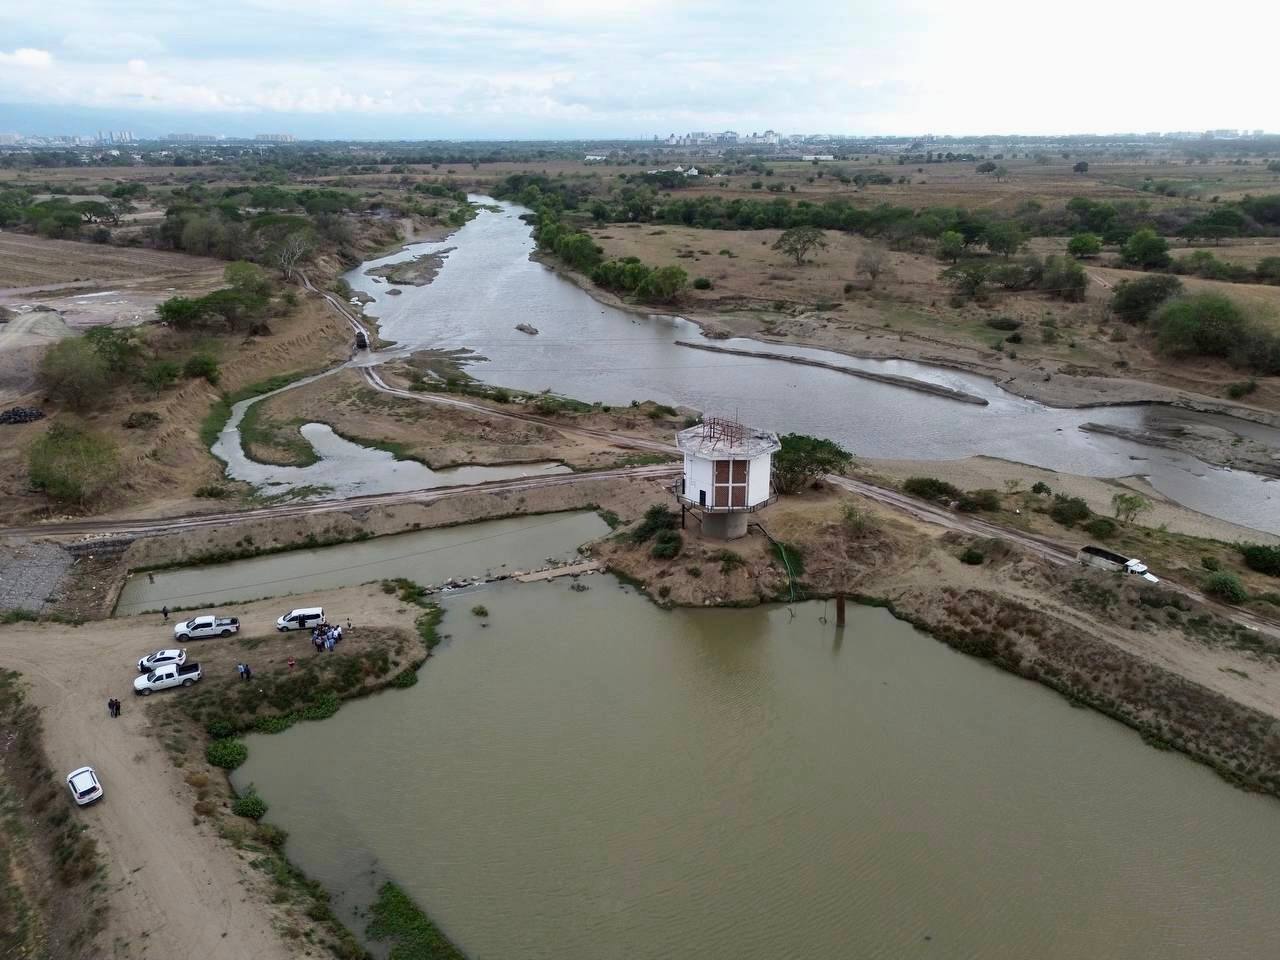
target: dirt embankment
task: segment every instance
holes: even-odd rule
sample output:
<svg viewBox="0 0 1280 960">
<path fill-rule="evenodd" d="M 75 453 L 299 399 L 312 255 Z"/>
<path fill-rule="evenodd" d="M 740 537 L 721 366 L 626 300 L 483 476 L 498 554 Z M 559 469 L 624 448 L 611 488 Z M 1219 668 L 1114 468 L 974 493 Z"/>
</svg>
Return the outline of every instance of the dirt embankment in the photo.
<svg viewBox="0 0 1280 960">
<path fill-rule="evenodd" d="M 1026 556 L 1004 541 L 979 540 L 915 523 L 855 497 L 827 493 L 789 499 L 764 511 L 758 518 L 787 549 L 800 595 L 871 597 L 950 645 L 1049 686 L 1121 720 L 1154 741 L 1183 751 L 1244 786 L 1280 795 L 1280 740 L 1271 733 L 1280 716 L 1280 641 L 1226 621 L 1172 592 Z M 758 533 L 728 544 L 704 541 L 694 527 L 685 527 L 683 548 L 675 560 L 654 559 L 650 541 L 636 545 L 619 536 L 596 546 L 595 552 L 611 569 L 639 583 L 659 603 L 689 605 L 746 605 L 789 597 L 792 584 L 772 544 Z M 960 556 L 971 549 L 977 552 L 977 565 L 961 562 Z M 844 515 L 846 505 L 856 509 L 853 519 Z"/>
</svg>

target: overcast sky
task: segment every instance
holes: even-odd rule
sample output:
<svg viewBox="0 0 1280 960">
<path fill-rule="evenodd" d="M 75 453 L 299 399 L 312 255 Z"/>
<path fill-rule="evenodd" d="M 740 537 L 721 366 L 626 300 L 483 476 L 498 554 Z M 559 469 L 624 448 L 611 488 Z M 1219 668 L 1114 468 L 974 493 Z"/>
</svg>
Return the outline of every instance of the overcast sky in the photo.
<svg viewBox="0 0 1280 960">
<path fill-rule="evenodd" d="M 291 132 L 301 136 L 416 138 L 645 137 L 692 130 L 765 130 L 867 134 L 1112 132 L 1230 127 L 1280 129 L 1276 50 L 1280 13 L 1278 0 L 1238 0 L 1216 11 L 1202 1 L 938 0 L 718 0 L 488 0 L 467 4 L 414 0 L 207 0 L 199 5 L 185 0 L 5 0 L 0 3 L 0 132 L 48 133 L 89 131 L 102 125 L 144 132 Z"/>
</svg>

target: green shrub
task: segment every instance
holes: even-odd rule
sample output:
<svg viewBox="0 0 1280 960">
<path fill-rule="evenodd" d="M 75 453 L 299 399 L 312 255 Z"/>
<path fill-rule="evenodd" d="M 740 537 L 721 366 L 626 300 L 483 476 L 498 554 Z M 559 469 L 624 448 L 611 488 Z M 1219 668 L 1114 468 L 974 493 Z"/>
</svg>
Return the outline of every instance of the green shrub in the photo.
<svg viewBox="0 0 1280 960">
<path fill-rule="evenodd" d="M 471 608 L 471 613 L 475 616 L 481 618 L 486 618 L 489 616 L 489 612 L 484 605 L 477 604 Z"/>
<path fill-rule="evenodd" d="M 206 354 L 197 354 L 188 358 L 183 367 L 183 375 L 189 379 L 203 378 L 212 385 L 217 385 L 220 380 L 220 371 L 217 361 L 212 357 Z"/>
<path fill-rule="evenodd" d="M 267 803 L 251 788 L 247 793 L 235 799 L 232 805 L 232 811 L 235 815 L 254 820 L 260 820 L 268 810 Z"/>
<path fill-rule="evenodd" d="M 34 442 L 28 452 L 28 473 L 32 487 L 43 491 L 56 500 L 81 504 L 91 501 L 108 488 L 115 480 L 119 467 L 116 447 L 107 437 L 72 423 L 58 422 Z"/>
<path fill-rule="evenodd" d="M 674 529 L 664 529 L 657 532 L 651 551 L 651 556 L 657 559 L 672 559 L 680 554 L 683 543 L 680 533 Z"/>
<path fill-rule="evenodd" d="M 1200 562 L 1203 569 L 1212 572 L 1218 572 L 1221 568 L 1221 564 L 1218 558 L 1210 555 L 1201 556 Z"/>
<path fill-rule="evenodd" d="M 68 338 L 55 343 L 46 350 L 39 367 L 39 381 L 42 388 L 50 398 L 75 410 L 86 410 L 99 402 L 112 383 L 112 372 L 107 363 L 86 339 Z"/>
<path fill-rule="evenodd" d="M 1052 519 L 1062 525 L 1070 528 L 1076 523 L 1089 519 L 1092 513 L 1086 501 L 1078 497 L 1068 497 L 1062 494 L 1056 494 L 1049 512 Z"/>
<path fill-rule="evenodd" d="M 1165 275 L 1156 275 L 1122 282 L 1116 287 L 1112 299 L 1111 308 L 1120 318 L 1132 323 L 1141 323 L 1146 321 L 1162 303 L 1183 292 L 1183 283 L 1176 277 Z"/>
<path fill-rule="evenodd" d="M 789 570 L 792 576 L 798 577 L 804 573 L 805 567 L 805 561 L 803 551 L 794 544 L 778 542 L 773 544 L 773 552 L 780 565 Z"/>
<path fill-rule="evenodd" d="M 231 496 L 231 491 L 226 487 L 216 484 L 208 484 L 198 487 L 194 492 L 194 496 L 198 498 L 219 499 L 223 499 Z"/>
<path fill-rule="evenodd" d="M 149 389 L 154 392 L 158 392 L 177 381 L 181 373 L 181 369 L 177 363 L 167 360 L 154 360 L 145 367 L 140 377 L 141 382 Z"/>
<path fill-rule="evenodd" d="M 957 509 L 963 512 L 974 512 L 983 511 L 992 512 L 997 511 L 1002 507 L 999 493 L 993 489 L 978 489 L 963 494 L 957 504 Z"/>
<path fill-rule="evenodd" d="M 1252 570 L 1271 576 L 1280 576 L 1280 546 L 1275 546 L 1256 544 L 1244 544 L 1239 547 L 1245 563 Z"/>
<path fill-rule="evenodd" d="M 713 283 L 709 278 L 703 277 L 699 277 L 694 280 L 693 285 L 695 289 L 704 290 L 709 290 L 713 288 Z"/>
<path fill-rule="evenodd" d="M 1234 399 L 1238 399 L 1251 394 L 1256 391 L 1258 385 L 1255 379 L 1251 378 L 1247 381 L 1231 383 L 1227 386 L 1226 391 L 1229 398 Z"/>
<path fill-rule="evenodd" d="M 233 723 L 229 720 L 225 718 L 216 718 L 206 723 L 206 732 L 212 737 L 216 739 L 223 739 L 232 737 L 237 731 Z"/>
<path fill-rule="evenodd" d="M 961 491 L 951 483 L 934 478 L 926 477 L 910 477 L 903 484 L 903 491 L 923 499 L 941 501 L 958 500 L 962 495 Z"/>
<path fill-rule="evenodd" d="M 670 585 L 661 585 L 658 590 L 658 594 L 660 598 L 665 599 L 671 594 Z"/>
<path fill-rule="evenodd" d="M 1224 572 L 1218 572 L 1209 576 L 1205 583 L 1205 592 L 1209 595 L 1227 603 L 1236 604 L 1245 602 L 1248 598 L 1247 592 L 1238 577 L 1233 574 Z"/>
<path fill-rule="evenodd" d="M 246 744 L 241 740 L 229 738 L 219 738 L 209 744 L 206 750 L 206 759 L 212 765 L 226 769 L 236 769 L 247 759 L 248 751 Z"/>
<path fill-rule="evenodd" d="M 1110 518 L 1104 517 L 1093 517 L 1084 524 L 1083 529 L 1095 538 L 1104 540 L 1109 538 L 1115 534 L 1117 527 L 1116 522 Z"/>
<path fill-rule="evenodd" d="M 1002 331 L 1016 331 L 1023 325 L 1022 321 L 1017 319 L 1003 316 L 988 317 L 984 322 L 990 328 Z"/>
<path fill-rule="evenodd" d="M 980 565 L 985 561 L 985 556 L 980 550 L 971 547 L 962 552 L 959 558 L 962 563 L 969 565 Z"/>
<path fill-rule="evenodd" d="M 647 510 L 640 524 L 630 533 L 629 538 L 633 543 L 640 543 L 645 542 L 661 531 L 674 529 L 680 520 L 679 515 L 662 504 L 655 504 Z"/>
<path fill-rule="evenodd" d="M 1051 488 L 1043 481 L 1037 481 L 1030 489 L 1032 494 L 1039 495 L 1050 495 L 1052 492 Z"/>
<path fill-rule="evenodd" d="M 686 567 L 686 571 L 689 576 L 693 578 L 700 578 L 702 573 L 700 566 L 694 565 Z"/>
</svg>

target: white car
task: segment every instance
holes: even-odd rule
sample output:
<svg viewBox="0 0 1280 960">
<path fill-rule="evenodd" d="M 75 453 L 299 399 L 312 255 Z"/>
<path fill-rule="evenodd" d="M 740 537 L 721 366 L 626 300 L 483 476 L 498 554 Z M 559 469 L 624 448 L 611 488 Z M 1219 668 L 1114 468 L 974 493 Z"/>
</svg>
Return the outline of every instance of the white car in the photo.
<svg viewBox="0 0 1280 960">
<path fill-rule="evenodd" d="M 171 664 L 182 665 L 186 663 L 186 649 L 163 649 L 142 658 L 137 662 L 138 673 L 148 673 L 160 666 Z"/>
<path fill-rule="evenodd" d="M 294 630 L 309 629 L 323 622 L 325 617 L 323 608 L 318 607 L 314 608 L 296 608 L 278 618 L 276 622 L 277 631 L 283 632 Z"/>
<path fill-rule="evenodd" d="M 73 799 L 77 805 L 87 805 L 103 797 L 103 789 L 95 771 L 92 767 L 85 766 L 70 773 L 67 778 L 67 783 Z"/>
</svg>

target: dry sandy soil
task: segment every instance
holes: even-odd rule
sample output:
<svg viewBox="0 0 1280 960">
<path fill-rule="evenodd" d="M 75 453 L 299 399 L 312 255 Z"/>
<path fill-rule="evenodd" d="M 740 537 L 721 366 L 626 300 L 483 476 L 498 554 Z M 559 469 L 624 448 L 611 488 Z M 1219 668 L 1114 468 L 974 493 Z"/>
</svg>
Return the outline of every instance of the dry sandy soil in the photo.
<svg viewBox="0 0 1280 960">
<path fill-rule="evenodd" d="M 581 470 L 602 469 L 618 465 L 633 453 L 580 434 L 564 434 L 549 426 L 523 422 L 391 396 L 371 389 L 355 371 L 346 371 L 266 400 L 258 422 L 286 441 L 297 438 L 297 427 L 308 422 L 328 422 L 339 434 L 357 442 L 377 441 L 394 445 L 401 455 L 421 460 L 434 469 L 464 464 L 492 464 L 557 460 Z M 551 418 L 574 426 L 623 431 L 635 436 L 669 442 L 680 423 L 663 418 L 654 421 L 639 411 L 634 414 L 569 414 Z M 290 463 L 290 451 L 279 445 L 254 444 L 250 447 L 256 460 Z M 397 383 L 398 378 L 388 375 L 389 382 Z"/>
<path fill-rule="evenodd" d="M 155 712 L 166 698 L 184 695 L 180 689 L 139 699 L 130 693 L 137 657 L 172 644 L 171 631 L 154 615 L 69 626 L 54 624 L 21 624 L 0 627 L 0 663 L 23 674 L 44 717 L 46 748 L 55 770 L 67 771 L 88 763 L 97 768 L 105 790 L 103 801 L 77 812 L 98 842 L 106 870 L 110 910 L 107 929 L 101 936 L 101 956 L 235 960 L 282 960 L 302 953 L 289 948 L 274 929 L 284 909 L 270 906 L 260 892 L 262 877 L 247 867 L 248 856 L 235 850 L 206 824 L 192 825 L 193 791 L 153 737 Z M 293 598 L 291 605 L 323 604 L 351 618 L 358 628 L 350 634 L 358 642 L 360 626 L 412 629 L 413 613 L 373 586 Z M 193 657 L 209 663 L 211 670 L 231 674 L 235 660 L 248 656 L 258 672 L 284 668 L 285 652 L 246 654 L 235 638 L 189 645 Z M 225 608 L 246 623 L 246 635 L 275 635 L 270 627 L 283 601 L 266 601 Z M 108 719 L 105 702 L 113 695 L 124 701 L 121 719 Z M 310 648 L 304 637 L 289 635 L 300 657 Z"/>
<path fill-rule="evenodd" d="M 205 277 L 212 272 L 220 276 L 225 264 L 219 261 L 175 252 L 119 247 L 61 240 L 52 240 L 4 231 L 0 236 L 0 294 L 16 289 L 49 289 L 50 285 L 85 282 L 99 285 L 119 281 L 164 277 L 179 279 L 192 276 Z"/>
</svg>

